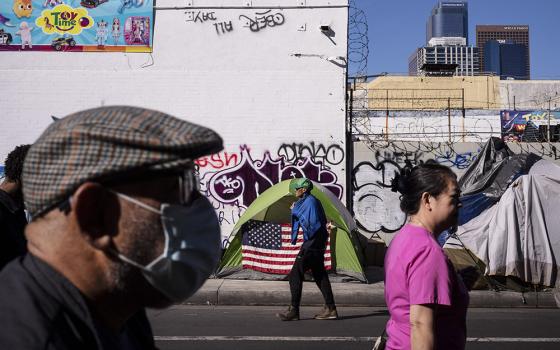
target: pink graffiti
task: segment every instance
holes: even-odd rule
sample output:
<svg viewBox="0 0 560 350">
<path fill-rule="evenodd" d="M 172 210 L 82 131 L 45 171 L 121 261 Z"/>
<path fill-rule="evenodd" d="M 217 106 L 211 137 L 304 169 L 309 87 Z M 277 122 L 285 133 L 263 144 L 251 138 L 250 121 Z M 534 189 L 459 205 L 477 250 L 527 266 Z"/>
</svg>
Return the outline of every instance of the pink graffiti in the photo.
<svg viewBox="0 0 560 350">
<path fill-rule="evenodd" d="M 194 162 L 201 168 L 210 167 L 214 169 L 221 169 L 233 166 L 238 163 L 238 154 L 225 152 L 222 152 L 199 158 Z"/>
</svg>

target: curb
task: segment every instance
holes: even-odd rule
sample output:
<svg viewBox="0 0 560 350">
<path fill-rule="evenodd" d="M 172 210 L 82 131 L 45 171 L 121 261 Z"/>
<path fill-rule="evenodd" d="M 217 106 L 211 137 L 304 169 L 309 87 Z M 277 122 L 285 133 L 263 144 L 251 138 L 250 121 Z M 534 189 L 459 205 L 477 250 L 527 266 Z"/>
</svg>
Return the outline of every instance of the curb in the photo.
<svg viewBox="0 0 560 350">
<path fill-rule="evenodd" d="M 209 279 L 197 293 L 181 304 L 194 305 L 267 306 L 284 306 L 289 304 L 291 298 L 288 281 L 260 281 L 216 279 Z M 476 290 L 470 292 L 470 308 L 560 308 L 553 292 L 538 292 L 523 293 L 508 291 L 499 292 Z M 331 283 L 337 306 L 348 306 L 386 307 L 383 284 L 382 282 L 372 284 L 350 283 Z M 313 282 L 304 282 L 301 306 L 319 306 L 323 304 L 323 299 L 319 290 Z"/>
</svg>

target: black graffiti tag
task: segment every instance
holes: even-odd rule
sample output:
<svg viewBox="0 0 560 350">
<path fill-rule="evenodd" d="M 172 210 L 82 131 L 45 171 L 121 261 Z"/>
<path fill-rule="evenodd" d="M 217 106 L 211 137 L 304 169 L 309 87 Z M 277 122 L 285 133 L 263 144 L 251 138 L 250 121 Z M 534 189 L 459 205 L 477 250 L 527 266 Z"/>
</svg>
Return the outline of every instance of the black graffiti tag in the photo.
<svg viewBox="0 0 560 350">
<path fill-rule="evenodd" d="M 192 11 L 187 11 L 184 13 L 188 16 L 187 17 L 186 21 L 189 22 L 191 21 L 195 23 L 203 23 L 207 21 L 214 21 L 218 19 L 215 16 L 215 12 Z"/>
<path fill-rule="evenodd" d="M 282 144 L 277 151 L 277 155 L 284 158 L 287 161 L 295 163 L 301 160 L 308 158 L 321 162 L 324 164 L 335 165 L 341 164 L 344 160 L 345 154 L 341 146 L 334 144 L 329 145 L 317 144 L 312 141 L 307 144 L 296 143 L 286 144 Z"/>
<path fill-rule="evenodd" d="M 253 160 L 248 150 L 242 146 L 241 151 L 241 162 L 234 167 L 222 170 L 212 175 L 207 184 L 210 196 L 221 204 L 235 204 L 246 208 L 261 194 L 278 182 L 296 177 L 306 177 L 322 185 L 333 193 L 337 198 L 341 198 L 343 192 L 335 173 L 309 158 L 297 164 L 286 162 L 283 158 L 272 159 L 267 151 L 261 160 Z"/>
<path fill-rule="evenodd" d="M 243 26 L 248 28 L 253 32 L 258 32 L 266 27 L 270 27 L 281 26 L 285 21 L 283 14 L 279 12 L 270 14 L 271 10 L 269 10 L 265 12 L 259 12 L 255 13 L 254 19 L 244 15 L 239 15 L 239 20 L 245 19 L 247 23 Z"/>
<path fill-rule="evenodd" d="M 233 26 L 231 21 L 227 22 L 223 22 L 215 23 L 213 24 L 215 28 L 218 35 L 225 34 L 232 31 L 233 30 Z"/>
<path fill-rule="evenodd" d="M 400 173 L 401 169 L 399 164 L 391 160 L 384 160 L 375 165 L 369 162 L 365 161 L 359 163 L 353 168 L 352 174 L 353 209 L 357 225 L 363 230 L 370 233 L 375 233 L 379 232 L 392 233 L 397 231 L 405 224 L 406 216 L 399 208 L 400 201 L 398 193 L 391 191 L 390 184 L 396 173 Z"/>
</svg>

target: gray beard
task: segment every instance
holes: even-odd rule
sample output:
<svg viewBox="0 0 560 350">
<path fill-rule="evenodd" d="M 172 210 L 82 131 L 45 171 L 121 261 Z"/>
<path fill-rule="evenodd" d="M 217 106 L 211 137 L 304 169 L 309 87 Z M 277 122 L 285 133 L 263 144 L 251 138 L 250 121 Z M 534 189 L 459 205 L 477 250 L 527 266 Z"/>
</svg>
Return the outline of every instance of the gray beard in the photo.
<svg viewBox="0 0 560 350">
<path fill-rule="evenodd" d="M 120 253 L 130 259 L 142 265 L 146 266 L 161 254 L 161 252 L 154 252 L 155 248 L 159 246 L 159 238 L 163 239 L 163 233 L 161 225 L 158 219 L 154 219 L 154 215 L 140 215 L 145 213 L 144 209 L 139 209 L 131 214 L 129 222 L 126 225 L 127 229 L 125 233 L 129 237 L 122 248 Z M 132 294 L 145 295 L 148 289 L 154 289 L 144 277 L 140 269 L 120 260 L 114 260 L 114 263 L 109 270 L 109 279 L 112 283 L 114 293 L 129 297 Z"/>
</svg>

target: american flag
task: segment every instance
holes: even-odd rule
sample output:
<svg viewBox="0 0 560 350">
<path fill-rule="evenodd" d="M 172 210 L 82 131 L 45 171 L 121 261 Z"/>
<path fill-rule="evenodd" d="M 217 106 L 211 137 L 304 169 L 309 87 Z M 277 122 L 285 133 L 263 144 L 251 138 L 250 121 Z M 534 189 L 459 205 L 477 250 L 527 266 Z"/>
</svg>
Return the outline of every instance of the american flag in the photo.
<svg viewBox="0 0 560 350">
<path fill-rule="evenodd" d="M 303 242 L 303 233 L 301 229 L 299 231 L 296 245 L 291 245 L 291 225 L 287 224 L 276 224 L 262 221 L 250 220 L 243 227 L 242 250 L 242 264 L 243 268 L 250 269 L 266 273 L 287 275 L 290 271 L 297 255 Z M 329 236 L 324 257 L 325 267 L 329 271 L 332 267 L 331 260 L 330 241 Z"/>
</svg>

